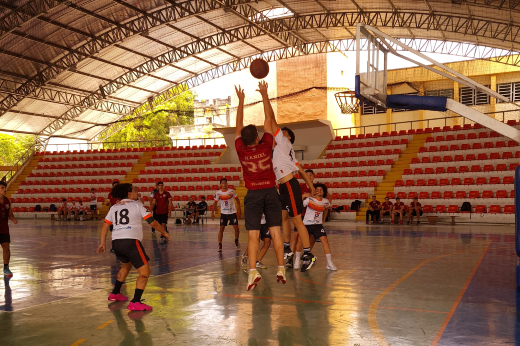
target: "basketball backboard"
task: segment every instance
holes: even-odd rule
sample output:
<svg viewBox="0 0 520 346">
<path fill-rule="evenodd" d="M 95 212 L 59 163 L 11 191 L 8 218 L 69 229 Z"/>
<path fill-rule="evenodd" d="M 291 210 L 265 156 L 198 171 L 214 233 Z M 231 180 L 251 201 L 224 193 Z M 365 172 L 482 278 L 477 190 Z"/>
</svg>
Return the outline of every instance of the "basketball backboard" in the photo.
<svg viewBox="0 0 520 346">
<path fill-rule="evenodd" d="M 357 28 L 356 43 L 356 75 L 355 96 L 363 102 L 379 108 L 386 108 L 387 86 L 387 67 L 388 49 L 371 33 L 363 26 L 358 24 Z"/>
</svg>

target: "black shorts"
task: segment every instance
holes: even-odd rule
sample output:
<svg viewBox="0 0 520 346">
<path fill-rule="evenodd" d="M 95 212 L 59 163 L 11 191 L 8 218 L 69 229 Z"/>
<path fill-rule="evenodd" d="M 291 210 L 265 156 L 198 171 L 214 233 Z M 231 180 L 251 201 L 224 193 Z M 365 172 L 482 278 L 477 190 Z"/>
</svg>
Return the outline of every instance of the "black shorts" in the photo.
<svg viewBox="0 0 520 346">
<path fill-rule="evenodd" d="M 221 214 L 220 221 L 220 225 L 223 226 L 227 226 L 228 224 L 233 226 L 234 225 L 238 225 L 238 219 L 236 213 L 232 213 L 234 214 Z"/>
<path fill-rule="evenodd" d="M 117 239 L 112 241 L 112 249 L 114 249 L 115 254 L 119 261 L 123 263 L 127 263 L 129 262 L 137 269 L 141 267 L 146 264 L 150 260 L 145 251 L 140 241 L 136 239 Z"/>
<path fill-rule="evenodd" d="M 301 190 L 300 185 L 297 179 L 293 177 L 292 179 L 284 183 L 279 185 L 280 197 L 282 205 L 282 209 L 287 210 L 290 217 L 294 217 L 302 214 L 303 210 L 303 202 Z"/>
<path fill-rule="evenodd" d="M 269 229 L 266 224 L 261 224 L 260 231 L 260 239 L 267 239 L 265 238 L 271 239 L 271 235 L 270 234 Z"/>
<path fill-rule="evenodd" d="M 198 215 L 205 215 L 206 214 L 206 210 L 197 210 Z"/>
<path fill-rule="evenodd" d="M 412 211 L 412 216 L 418 216 L 416 215 L 416 211 L 414 208 Z M 423 215 L 423 211 L 421 210 L 419 210 L 419 215 L 421 216 Z"/>
<path fill-rule="evenodd" d="M 0 233 L 0 244 L 5 243 L 10 243 L 10 234 L 6 233 Z"/>
<path fill-rule="evenodd" d="M 319 240 L 322 236 L 326 236 L 326 233 L 324 229 L 322 224 L 318 224 L 320 225 L 305 225 L 309 234 L 309 235 L 313 235 L 316 241 L 320 241 Z"/>
<path fill-rule="evenodd" d="M 156 214 L 153 216 L 156 221 L 160 224 L 167 224 L 168 222 L 168 215 L 167 213 L 165 214 Z"/>
<path fill-rule="evenodd" d="M 282 224 L 282 210 L 279 195 L 275 187 L 256 190 L 248 190 L 244 202 L 244 213 L 246 230 L 260 230 L 261 224 L 262 214 L 265 214 L 266 222 L 267 227 L 280 227 Z"/>
<path fill-rule="evenodd" d="M 97 205 L 90 205 L 90 210 L 92 211 L 96 211 L 97 209 Z"/>
<path fill-rule="evenodd" d="M 387 211 L 383 210 L 383 215 L 382 213 L 383 216 L 388 215 L 390 215 L 390 210 L 385 210 Z"/>
</svg>

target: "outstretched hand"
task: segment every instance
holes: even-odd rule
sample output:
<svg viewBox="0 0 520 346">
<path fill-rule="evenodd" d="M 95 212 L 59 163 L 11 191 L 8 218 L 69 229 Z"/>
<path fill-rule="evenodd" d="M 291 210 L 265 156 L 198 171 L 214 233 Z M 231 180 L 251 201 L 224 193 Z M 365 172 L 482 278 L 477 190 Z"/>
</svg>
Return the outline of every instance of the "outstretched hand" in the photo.
<svg viewBox="0 0 520 346">
<path fill-rule="evenodd" d="M 101 244 L 98 248 L 96 252 L 96 253 L 100 254 L 98 253 L 105 253 L 106 251 L 106 246 L 105 244 Z"/>
<path fill-rule="evenodd" d="M 245 99 L 245 95 L 244 91 L 239 84 L 238 87 L 235 85 L 235 88 L 237 96 L 240 101 L 243 101 Z"/>
<path fill-rule="evenodd" d="M 267 96 L 268 94 L 268 83 L 264 81 L 261 81 L 260 80 L 258 89 L 255 91 L 261 92 L 259 93 L 263 96 Z"/>
</svg>

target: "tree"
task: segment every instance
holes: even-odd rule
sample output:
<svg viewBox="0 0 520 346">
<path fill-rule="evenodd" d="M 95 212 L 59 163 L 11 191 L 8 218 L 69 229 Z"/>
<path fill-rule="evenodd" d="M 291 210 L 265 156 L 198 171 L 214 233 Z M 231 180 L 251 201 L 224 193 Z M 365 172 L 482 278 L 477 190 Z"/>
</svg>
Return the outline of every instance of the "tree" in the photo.
<svg viewBox="0 0 520 346">
<path fill-rule="evenodd" d="M 30 135 L 12 135 L 4 134 L 0 133 L 0 153 L 2 153 L 0 156 L 0 166 L 11 166 L 15 164 L 27 150 L 33 146 L 35 142 L 34 136 Z"/>
<path fill-rule="evenodd" d="M 146 113 L 141 117 L 131 122 L 123 129 L 106 139 L 103 143 L 110 142 L 152 141 L 155 140 L 170 140 L 169 133 L 170 126 L 188 125 L 193 124 L 194 118 L 194 113 L 193 106 L 196 95 L 190 90 L 189 90 L 156 107 L 151 111 Z M 137 143 L 128 143 L 128 147 L 137 147 Z M 104 147 L 111 147 L 111 145 L 104 145 Z"/>
</svg>

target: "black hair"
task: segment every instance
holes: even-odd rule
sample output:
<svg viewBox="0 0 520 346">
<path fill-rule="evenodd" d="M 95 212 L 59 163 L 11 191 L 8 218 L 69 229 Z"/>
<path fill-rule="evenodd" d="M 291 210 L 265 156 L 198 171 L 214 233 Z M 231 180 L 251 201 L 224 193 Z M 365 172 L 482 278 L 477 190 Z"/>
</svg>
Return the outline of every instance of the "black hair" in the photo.
<svg viewBox="0 0 520 346">
<path fill-rule="evenodd" d="M 113 181 L 112 183 L 112 187 L 113 187 L 118 184 L 119 184 L 119 181 Z"/>
<path fill-rule="evenodd" d="M 315 174 L 313 170 L 311 169 L 307 169 L 306 168 L 305 173 L 310 173 Z"/>
<path fill-rule="evenodd" d="M 127 199 L 128 197 L 128 193 L 132 191 L 132 184 L 128 183 L 121 183 L 123 184 L 119 184 L 112 188 L 112 189 L 111 193 L 112 197 L 119 199 Z"/>
<path fill-rule="evenodd" d="M 91 191 L 95 191 L 95 188 L 91 188 Z"/>
<path fill-rule="evenodd" d="M 221 184 L 223 181 L 228 182 L 226 178 L 222 178 L 219 183 Z"/>
<path fill-rule="evenodd" d="M 201 199 L 205 199 L 206 197 L 205 196 L 201 196 Z"/>
<path fill-rule="evenodd" d="M 64 198 L 60 201 L 65 202 L 66 202 L 66 199 Z"/>
<path fill-rule="evenodd" d="M 5 186 L 7 189 L 7 183 L 4 181 L 0 181 L 0 186 Z"/>
<path fill-rule="evenodd" d="M 400 200 L 400 198 L 398 197 L 396 197 L 396 200 Z"/>
<path fill-rule="evenodd" d="M 314 188 L 321 187 L 323 191 L 323 197 L 326 198 L 328 193 L 327 186 L 321 183 L 318 183 L 314 184 Z"/>
<path fill-rule="evenodd" d="M 291 144 L 294 144 L 295 140 L 295 135 L 293 131 L 287 127 L 285 127 L 280 130 L 285 131 L 287 131 L 289 135 Z"/>
<path fill-rule="evenodd" d="M 164 185 L 165 184 L 161 181 L 160 181 L 156 183 L 156 186 L 160 185 Z"/>
<path fill-rule="evenodd" d="M 256 127 L 256 126 L 251 124 L 244 127 L 241 131 L 241 136 L 244 143 L 247 146 L 254 144 L 255 141 L 258 136 L 258 131 Z"/>
<path fill-rule="evenodd" d="M 418 199 L 418 197 L 416 196 L 414 197 L 412 198 L 414 199 Z"/>
</svg>

